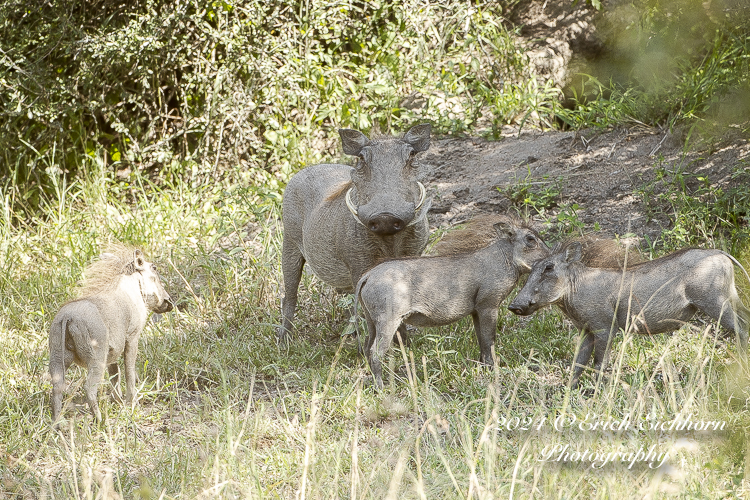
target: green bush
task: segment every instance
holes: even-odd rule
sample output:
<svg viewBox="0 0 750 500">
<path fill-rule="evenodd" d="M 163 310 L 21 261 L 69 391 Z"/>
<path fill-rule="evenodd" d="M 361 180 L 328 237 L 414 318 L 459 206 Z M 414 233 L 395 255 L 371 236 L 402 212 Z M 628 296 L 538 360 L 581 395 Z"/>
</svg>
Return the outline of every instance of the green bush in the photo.
<svg viewBox="0 0 750 500">
<path fill-rule="evenodd" d="M 90 165 L 90 158 L 103 155 L 110 169 L 123 177 L 137 169 L 166 180 L 177 176 L 199 183 L 206 179 L 235 178 L 265 179 L 264 171 L 284 180 L 293 169 L 336 152 L 335 128 L 350 127 L 366 130 L 402 130 L 417 121 L 432 121 L 439 132 L 462 132 L 475 126 L 487 101 L 504 114 L 492 116 L 492 124 L 501 125 L 523 115 L 531 98 L 521 83 L 528 78 L 522 53 L 503 24 L 503 8 L 512 2 L 473 5 L 455 0 L 447 2 L 386 1 L 376 2 L 223 1 L 204 4 L 184 0 L 123 3 L 111 0 L 98 3 L 53 1 L 31 7 L 16 3 L 0 5 L 1 46 L 0 69 L 0 171 L 19 192 L 14 202 L 29 208 L 37 207 L 44 192 L 52 190 L 52 176 L 73 175 Z M 501 107 L 497 104 L 499 94 L 506 100 Z"/>
<path fill-rule="evenodd" d="M 183 0 L 103 1 L 91 6 L 90 2 L 53 0 L 40 4 L 4 3 L 0 8 L 0 170 L 11 204 L 29 214 L 52 192 L 59 176 L 71 177 L 92 167 L 93 158 L 103 158 L 110 172 L 124 178 L 137 169 L 162 181 L 187 180 L 195 187 L 209 179 L 263 185 L 272 177 L 281 183 L 303 165 L 337 154 L 336 127 L 398 132 L 419 121 L 432 121 L 437 133 L 481 132 L 496 136 L 502 125 L 553 127 L 557 118 L 574 127 L 607 126 L 634 121 L 652 124 L 688 124 L 691 138 L 714 135 L 729 123 L 744 123 L 740 129 L 746 133 L 750 94 L 745 77 L 750 71 L 749 9 L 734 0 L 705 4 L 698 2 L 641 2 L 601 10 L 604 21 L 598 25 L 610 50 L 611 66 L 591 68 L 593 77 L 575 92 L 580 104 L 573 111 L 561 108 L 560 89 L 533 76 L 516 35 L 504 17 L 519 1 L 465 3 L 457 0 L 427 2 L 386 0 L 377 2 L 223 1 L 204 4 Z"/>
<path fill-rule="evenodd" d="M 653 217 L 662 214 L 667 215 L 673 223 L 671 228 L 664 230 L 661 235 L 667 248 L 679 248 L 689 245 L 705 245 L 709 241 L 711 246 L 719 247 L 726 246 L 733 254 L 741 254 L 750 244 L 750 169 L 745 161 L 740 161 L 732 170 L 725 182 L 718 185 L 713 175 L 703 173 L 699 174 L 687 172 L 682 164 L 668 170 L 663 164 L 658 164 L 654 167 L 655 179 L 643 186 L 639 191 L 648 214 Z M 719 240 L 725 240 L 725 245 L 720 244 Z"/>
</svg>

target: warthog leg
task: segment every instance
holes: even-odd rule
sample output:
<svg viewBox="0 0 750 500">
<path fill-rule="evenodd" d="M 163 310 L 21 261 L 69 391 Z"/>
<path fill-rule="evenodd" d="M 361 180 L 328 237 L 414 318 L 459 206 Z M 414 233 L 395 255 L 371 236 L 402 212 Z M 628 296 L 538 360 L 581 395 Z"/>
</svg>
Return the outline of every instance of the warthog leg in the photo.
<svg viewBox="0 0 750 500">
<path fill-rule="evenodd" d="M 409 347 L 410 341 L 406 324 L 402 323 L 397 330 L 397 337 L 404 346 L 405 347 Z"/>
<path fill-rule="evenodd" d="M 594 351 L 594 368 L 598 377 L 602 375 L 603 371 L 607 368 L 609 360 L 610 346 L 610 342 L 611 336 L 609 330 L 601 330 L 594 333 L 595 342 Z"/>
<path fill-rule="evenodd" d="M 118 403 L 123 403 L 122 395 L 120 389 L 120 372 L 118 364 L 116 362 L 108 365 L 108 372 L 110 381 L 113 389 L 113 393 L 115 398 Z"/>
<path fill-rule="evenodd" d="M 305 260 L 297 246 L 290 242 L 283 244 L 282 251 L 282 272 L 284 279 L 284 288 L 285 294 L 282 300 L 282 325 L 278 331 L 278 338 L 281 343 L 287 340 L 292 328 L 292 321 L 294 317 L 298 298 L 298 288 L 301 280 L 302 272 Z"/>
<path fill-rule="evenodd" d="M 584 331 L 582 337 L 579 349 L 574 364 L 574 369 L 571 384 L 571 388 L 575 389 L 577 387 L 580 377 L 587 365 L 595 346 L 595 339 L 594 334 L 588 331 Z"/>
<path fill-rule="evenodd" d="M 398 328 L 395 336 L 400 343 L 404 345 L 404 347 L 409 347 L 411 341 L 409 337 L 406 325 L 402 323 Z M 368 334 L 365 342 L 364 349 L 357 338 L 358 348 L 358 354 L 362 355 L 369 359 L 369 355 L 372 344 L 374 341 L 374 334 L 372 340 Z M 368 325 L 368 332 L 369 330 L 369 323 Z"/>
<path fill-rule="evenodd" d="M 369 362 L 371 370 L 373 374 L 375 386 L 379 390 L 383 388 L 382 375 L 382 360 L 391 344 L 401 322 L 401 318 L 392 318 L 380 316 L 375 321 L 375 329 L 376 335 L 374 340 L 370 347 L 369 354 Z"/>
<path fill-rule="evenodd" d="M 472 312 L 472 317 L 475 329 L 476 336 L 480 347 L 480 362 L 490 367 L 494 365 L 493 353 L 497 323 L 498 309 L 495 307 Z"/>
<path fill-rule="evenodd" d="M 359 353 L 364 355 L 369 360 L 371 349 L 376 337 L 376 330 L 375 325 L 366 315 L 366 319 L 368 324 L 368 334 L 365 342 L 364 351 Z M 401 323 L 396 332 L 396 336 L 405 347 L 409 347 L 410 343 L 410 339 L 407 332 L 407 324 Z"/>
<path fill-rule="evenodd" d="M 721 326 L 735 334 L 737 339 L 741 355 L 745 357 L 748 347 L 748 330 L 742 316 L 744 306 L 740 303 L 738 298 L 734 301 L 721 296 L 714 296 L 712 297 L 702 297 L 696 301 L 696 307 L 709 316 L 720 322 Z"/>
<path fill-rule="evenodd" d="M 102 380 L 106 367 L 106 365 L 103 361 L 91 360 L 88 369 L 87 377 L 85 385 L 86 399 L 92 413 L 95 417 L 97 421 L 101 421 L 102 418 L 97 399 L 98 393 L 99 385 Z"/>
<path fill-rule="evenodd" d="M 132 405 L 135 401 L 135 395 L 136 375 L 135 366 L 139 337 L 135 336 L 135 337 L 126 342 L 124 353 L 125 374 L 126 382 L 126 403 Z"/>
<path fill-rule="evenodd" d="M 741 349 L 741 355 L 747 360 L 748 340 L 750 325 L 750 309 L 746 308 L 741 302 L 738 302 L 733 318 L 737 327 L 737 334 Z"/>
<path fill-rule="evenodd" d="M 610 340 L 611 336 L 607 328 L 593 332 L 586 330 L 584 331 L 579 350 L 575 360 L 573 376 L 571 382 L 571 388 L 575 389 L 579 382 L 580 377 L 587 366 L 592 353 L 594 354 L 594 369 L 598 377 L 606 370 L 609 361 Z"/>
<path fill-rule="evenodd" d="M 73 364 L 74 356 L 73 352 L 66 349 L 63 350 L 63 363 L 62 372 L 58 372 L 57 368 L 52 376 L 53 391 L 52 389 L 52 410 L 53 422 L 57 421 L 62 410 L 62 402 L 65 385 L 65 374 L 71 365 Z"/>
<path fill-rule="evenodd" d="M 746 357 L 748 348 L 748 332 L 747 325 L 743 325 L 742 321 L 736 311 L 730 307 L 727 306 L 720 317 L 720 324 L 726 329 L 734 333 L 736 338 L 741 356 Z"/>
<path fill-rule="evenodd" d="M 365 310 L 365 318 L 367 325 L 367 337 L 365 343 L 364 351 L 363 355 L 367 358 L 369 363 L 371 350 L 375 340 L 377 332 L 376 328 L 375 323 L 371 318 L 369 314 Z"/>
</svg>

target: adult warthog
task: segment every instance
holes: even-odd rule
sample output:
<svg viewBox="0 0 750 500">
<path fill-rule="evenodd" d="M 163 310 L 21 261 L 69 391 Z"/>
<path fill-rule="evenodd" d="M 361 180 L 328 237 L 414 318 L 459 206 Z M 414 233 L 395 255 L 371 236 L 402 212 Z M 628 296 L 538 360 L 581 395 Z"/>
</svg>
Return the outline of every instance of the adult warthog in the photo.
<svg viewBox="0 0 750 500">
<path fill-rule="evenodd" d="M 382 360 L 402 322 L 423 327 L 447 325 L 469 315 L 473 318 L 476 336 L 480 347 L 480 362 L 492 367 L 499 306 L 516 285 L 521 275 L 527 273 L 535 261 L 549 255 L 549 249 L 530 225 L 522 220 L 509 217 L 496 216 L 480 219 L 474 223 L 490 228 L 493 234 L 491 239 L 471 225 L 463 230 L 456 231 L 449 242 L 439 246 L 440 256 L 427 256 L 392 260 L 381 263 L 363 275 L 357 285 L 355 296 L 363 305 L 369 333 L 365 350 L 377 388 L 382 388 Z"/>
<path fill-rule="evenodd" d="M 298 287 L 305 261 L 321 280 L 341 291 L 351 292 L 362 274 L 379 261 L 398 257 L 419 255 L 425 247 L 429 233 L 427 214 L 429 207 L 424 186 L 417 180 L 417 169 L 412 163 L 416 154 L 429 149 L 431 125 L 423 124 L 412 128 L 401 138 L 384 137 L 371 140 L 357 130 L 339 129 L 344 153 L 358 158 L 355 167 L 338 164 L 320 164 L 304 168 L 290 180 L 284 193 L 282 221 L 284 226 L 282 260 L 285 295 L 282 304 L 282 322 L 278 337 L 283 341 L 291 330 L 297 302 Z"/>
<path fill-rule="evenodd" d="M 556 304 L 584 335 L 575 363 L 571 385 L 575 387 L 593 351 L 595 371 L 600 372 L 607 367 L 611 337 L 619 330 L 629 328 L 638 333 L 649 334 L 669 332 L 678 329 L 699 310 L 720 322 L 723 327 L 736 333 L 743 357 L 747 349 L 750 310 L 741 303 L 735 287 L 733 263 L 747 272 L 733 257 L 722 251 L 690 248 L 681 250 L 661 258 L 636 264 L 623 270 L 588 267 L 581 260 L 581 245 L 577 241 L 562 246 L 551 255 L 535 264 L 525 285 L 509 306 L 509 310 L 520 315 L 528 315 L 550 304 Z"/>
<path fill-rule="evenodd" d="M 49 344 L 50 354 L 49 369 L 52 381 L 52 416 L 55 423 L 61 413 L 65 372 L 73 362 L 88 370 L 85 386 L 87 402 L 97 421 L 102 420 L 97 400 L 98 388 L 107 367 L 117 396 L 120 400 L 118 359 L 124 352 L 126 387 L 126 401 L 132 404 L 135 392 L 135 366 L 139 337 L 146 323 L 149 311 L 164 313 L 173 308 L 169 295 L 164 288 L 154 265 L 146 261 L 143 252 L 122 246 L 115 246 L 84 270 L 85 279 L 79 291 L 78 298 L 63 305 L 51 324 Z"/>
</svg>

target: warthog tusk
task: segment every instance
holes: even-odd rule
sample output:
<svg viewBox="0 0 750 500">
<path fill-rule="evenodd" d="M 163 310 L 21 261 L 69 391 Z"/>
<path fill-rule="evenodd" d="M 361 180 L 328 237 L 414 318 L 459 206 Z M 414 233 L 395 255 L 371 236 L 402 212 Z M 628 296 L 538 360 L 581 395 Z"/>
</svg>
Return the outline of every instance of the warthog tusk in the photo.
<svg viewBox="0 0 750 500">
<path fill-rule="evenodd" d="M 416 216 L 416 212 L 423 206 L 426 199 L 426 189 L 421 182 L 417 181 L 420 191 L 420 199 L 418 203 L 415 207 L 415 216 L 412 220 L 407 226 L 411 226 L 418 222 L 422 218 Z M 358 223 L 364 226 L 365 225 L 360 219 L 358 215 L 358 211 L 351 199 L 351 194 L 353 187 L 347 191 L 345 196 L 345 200 L 347 207 Z"/>
<path fill-rule="evenodd" d="M 411 226 L 422 220 L 422 217 L 417 217 L 417 212 L 421 209 L 424 204 L 426 200 L 426 189 L 421 182 L 417 181 L 417 183 L 420 189 L 420 199 L 418 203 L 415 207 L 415 215 L 413 219 L 407 225 L 407 227 Z"/>
<path fill-rule="evenodd" d="M 420 199 L 419 203 L 415 206 L 415 212 L 421 208 L 424 203 L 426 199 L 426 189 L 422 183 L 418 181 L 417 182 L 417 183 L 420 189 Z"/>
<path fill-rule="evenodd" d="M 358 223 L 364 226 L 365 225 L 359 218 L 357 209 L 354 205 L 351 199 L 351 192 L 353 188 L 351 188 L 346 192 L 345 200 L 347 207 Z"/>
</svg>

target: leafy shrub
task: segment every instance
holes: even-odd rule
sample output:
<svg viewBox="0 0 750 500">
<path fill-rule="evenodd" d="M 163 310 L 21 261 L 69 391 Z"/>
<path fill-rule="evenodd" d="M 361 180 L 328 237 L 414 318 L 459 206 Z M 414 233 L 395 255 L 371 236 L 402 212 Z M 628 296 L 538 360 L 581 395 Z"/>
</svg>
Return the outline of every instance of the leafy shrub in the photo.
<svg viewBox="0 0 750 500">
<path fill-rule="evenodd" d="M 707 241 L 724 238 L 731 247 L 730 252 L 740 253 L 750 245 L 750 169 L 744 161 L 732 168 L 728 183 L 723 188 L 712 183 L 710 174 L 696 174 L 684 171 L 681 167 L 670 170 L 661 165 L 655 167 L 655 180 L 639 190 L 648 213 L 653 216 L 662 213 L 668 214 L 673 223 L 672 227 L 661 234 L 668 248 L 678 248 L 688 245 L 705 245 Z"/>
<path fill-rule="evenodd" d="M 539 215 L 545 215 L 546 211 L 557 206 L 560 201 L 562 192 L 559 178 L 555 181 L 549 181 L 545 175 L 542 181 L 532 182 L 530 173 L 525 179 L 504 189 L 497 188 L 506 195 L 515 206 L 528 210 L 530 207 Z"/>
<path fill-rule="evenodd" d="M 506 101 L 491 122 L 502 125 L 524 114 L 529 96 L 520 96 L 526 76 L 522 53 L 502 23 L 503 3 L 473 5 L 455 0 L 444 2 L 319 2 L 239 0 L 204 3 L 165 0 L 82 2 L 51 1 L 43 4 L 4 3 L 0 8 L 1 49 L 0 64 L 0 171 L 19 192 L 15 202 L 31 208 L 39 204 L 43 192 L 52 190 L 51 177 L 88 168 L 92 157 L 103 155 L 109 167 L 123 177 L 136 168 L 167 180 L 177 175 L 198 184 L 209 178 L 244 178 L 257 184 L 270 174 L 282 180 L 301 165 L 336 152 L 335 128 L 401 130 L 417 121 L 431 120 L 442 133 L 471 130 L 486 103 L 502 94 Z"/>
</svg>

